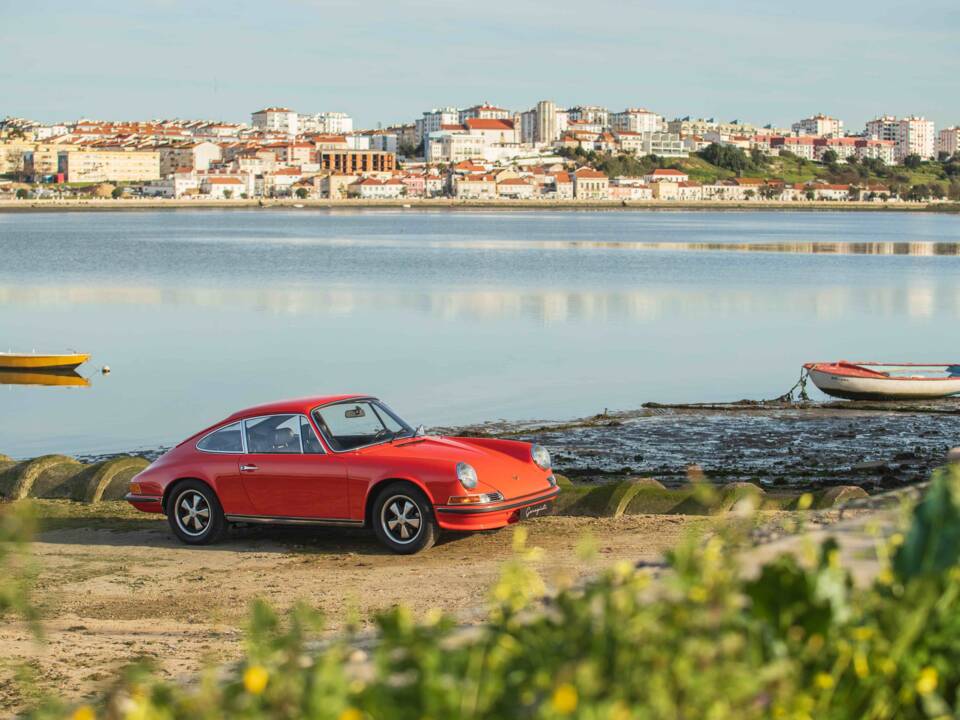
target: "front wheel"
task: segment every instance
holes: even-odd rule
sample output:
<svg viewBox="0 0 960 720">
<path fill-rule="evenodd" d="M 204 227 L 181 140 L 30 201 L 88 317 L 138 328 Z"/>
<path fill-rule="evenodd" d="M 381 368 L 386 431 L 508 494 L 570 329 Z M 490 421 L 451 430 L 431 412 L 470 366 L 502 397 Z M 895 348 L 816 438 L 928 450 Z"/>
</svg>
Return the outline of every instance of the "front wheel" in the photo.
<svg viewBox="0 0 960 720">
<path fill-rule="evenodd" d="M 168 521 L 175 535 L 184 543 L 195 545 L 212 543 L 222 535 L 226 527 L 226 522 L 222 508 L 213 490 L 203 482 L 188 480 L 177 485 L 174 489 L 167 511 Z"/>
<path fill-rule="evenodd" d="M 430 502 L 421 490 L 408 483 L 399 482 L 390 484 L 380 492 L 374 504 L 372 519 L 375 533 L 380 542 L 392 551 L 399 554 L 413 554 L 429 548 L 437 541 L 439 531 Z"/>
</svg>

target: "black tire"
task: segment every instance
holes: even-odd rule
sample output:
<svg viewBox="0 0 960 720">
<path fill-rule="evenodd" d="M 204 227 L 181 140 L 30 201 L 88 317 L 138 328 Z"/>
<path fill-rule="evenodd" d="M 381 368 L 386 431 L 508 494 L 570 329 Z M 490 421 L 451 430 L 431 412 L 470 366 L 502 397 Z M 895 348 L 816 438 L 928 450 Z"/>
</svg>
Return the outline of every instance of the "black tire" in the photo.
<svg viewBox="0 0 960 720">
<path fill-rule="evenodd" d="M 379 541 L 394 553 L 401 554 L 412 554 L 428 549 L 433 546 L 439 536 L 439 530 L 431 504 L 423 492 L 415 486 L 406 482 L 394 482 L 386 486 L 378 493 L 372 509 L 372 521 L 373 529 Z"/>
<path fill-rule="evenodd" d="M 195 480 L 187 480 L 179 483 L 173 488 L 169 498 L 166 510 L 168 521 L 173 532 L 182 542 L 192 545 L 201 545 L 215 542 L 222 536 L 226 528 L 226 522 L 223 511 L 215 492 L 205 483 Z"/>
</svg>

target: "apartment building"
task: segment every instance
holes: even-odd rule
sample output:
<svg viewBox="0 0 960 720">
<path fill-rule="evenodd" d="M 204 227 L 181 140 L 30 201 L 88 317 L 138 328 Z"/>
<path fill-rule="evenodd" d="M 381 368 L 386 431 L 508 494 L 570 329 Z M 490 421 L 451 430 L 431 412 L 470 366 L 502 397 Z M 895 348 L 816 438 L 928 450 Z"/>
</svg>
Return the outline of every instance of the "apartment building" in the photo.
<svg viewBox="0 0 960 720">
<path fill-rule="evenodd" d="M 818 161 L 822 161 L 825 154 L 829 151 L 835 152 L 839 160 L 845 160 L 850 157 L 857 155 L 857 142 L 862 139 L 854 137 L 817 137 L 813 139 L 814 156 Z"/>
<path fill-rule="evenodd" d="M 463 124 L 469 119 L 499 120 L 512 119 L 512 114 L 509 110 L 494 106 L 487 102 L 468 108 L 459 111 L 458 119 L 459 123 Z"/>
<path fill-rule="evenodd" d="M 937 136 L 936 153 L 946 153 L 952 156 L 960 152 L 960 127 L 955 126 L 941 129 Z"/>
<path fill-rule="evenodd" d="M 354 125 L 352 117 L 345 112 L 322 112 L 314 114 L 302 114 L 298 116 L 299 133 L 313 133 L 343 135 L 352 133 Z"/>
<path fill-rule="evenodd" d="M 569 123 L 585 123 L 598 126 L 601 131 L 609 127 L 609 113 L 608 109 L 598 106 L 576 106 L 567 110 Z"/>
<path fill-rule="evenodd" d="M 454 125 L 430 134 L 425 141 L 425 158 L 427 162 L 453 164 L 474 158 L 483 157 L 487 142 L 485 136 L 478 134 L 469 134 L 461 125 Z"/>
<path fill-rule="evenodd" d="M 658 114 L 645 109 L 628 108 L 623 111 L 610 114 L 610 126 L 616 132 L 646 133 L 661 132 L 667 132 L 667 124 L 664 118 Z"/>
<path fill-rule="evenodd" d="M 416 137 L 418 143 L 424 141 L 431 133 L 438 132 L 444 126 L 461 125 L 459 109 L 452 107 L 446 107 L 444 108 L 435 108 L 424 112 L 422 117 L 416 120 Z"/>
<path fill-rule="evenodd" d="M 881 160 L 885 164 L 893 164 L 896 160 L 896 143 L 891 140 L 880 140 L 879 139 L 856 139 L 856 156 L 861 160 L 869 158 Z"/>
<path fill-rule="evenodd" d="M 62 176 L 64 182 L 103 182 L 112 181 L 135 182 L 160 179 L 160 154 L 156 151 L 111 151 L 78 149 L 71 151 L 59 151 L 57 173 Z"/>
<path fill-rule="evenodd" d="M 843 134 L 843 121 L 825 115 L 821 113 L 801 120 L 793 124 L 791 127 L 792 132 L 798 135 L 806 135 L 818 137 L 841 137 Z"/>
<path fill-rule="evenodd" d="M 756 126 L 738 121 L 720 122 L 713 118 L 705 119 L 692 119 L 688 117 L 684 117 L 667 122 L 667 130 L 672 133 L 678 134 L 684 137 L 692 135 L 702 136 L 708 133 L 713 132 L 723 135 L 748 136 L 758 134 L 759 130 Z"/>
<path fill-rule="evenodd" d="M 220 145 L 212 142 L 189 142 L 163 145 L 157 147 L 160 159 L 160 175 L 165 178 L 179 168 L 187 168 L 204 171 L 208 170 L 211 164 L 221 162 L 223 153 Z"/>
<path fill-rule="evenodd" d="M 773 137 L 770 142 L 771 148 L 779 152 L 788 151 L 799 157 L 809 160 L 816 160 L 814 140 L 813 136 L 799 136 L 797 137 Z"/>
<path fill-rule="evenodd" d="M 372 150 L 320 150 L 318 154 L 318 161 L 321 170 L 339 173 L 347 173 L 351 174 L 379 172 L 393 172 L 396 168 L 396 157 L 394 153 Z"/>
<path fill-rule="evenodd" d="M 606 175 L 602 172 L 588 168 L 582 168 L 573 173 L 574 197 L 579 200 L 604 200 L 608 198 L 609 192 L 609 181 Z"/>
<path fill-rule="evenodd" d="M 923 159 L 930 159 L 935 157 L 936 138 L 934 122 L 918 116 L 910 116 L 900 120 L 896 151 L 898 161 L 903 161 L 908 155 L 917 155 Z"/>
<path fill-rule="evenodd" d="M 866 130 L 865 134 L 867 138 L 897 142 L 899 138 L 900 127 L 900 123 L 899 119 L 891 115 L 882 115 L 866 123 Z"/>
<path fill-rule="evenodd" d="M 299 115 L 288 108 L 282 107 L 269 107 L 252 113 L 251 118 L 252 125 L 256 128 L 262 130 L 282 133 L 293 136 L 299 134 Z"/>
<path fill-rule="evenodd" d="M 551 144 L 557 141 L 566 129 L 568 124 L 568 112 L 557 108 L 556 104 L 551 101 L 545 100 L 537 103 L 535 107 L 521 114 L 520 119 L 520 142 L 532 144 Z"/>
</svg>

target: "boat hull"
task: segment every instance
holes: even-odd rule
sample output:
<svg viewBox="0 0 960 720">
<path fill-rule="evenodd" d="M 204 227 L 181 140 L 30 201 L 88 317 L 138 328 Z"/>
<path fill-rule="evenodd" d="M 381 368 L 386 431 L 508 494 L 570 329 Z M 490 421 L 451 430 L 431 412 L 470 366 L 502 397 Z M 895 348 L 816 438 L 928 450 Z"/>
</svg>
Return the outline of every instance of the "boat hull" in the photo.
<svg viewBox="0 0 960 720">
<path fill-rule="evenodd" d="M 91 357 L 87 354 L 44 355 L 38 354 L 8 354 L 0 353 L 0 369 L 7 370 L 30 370 L 39 371 L 72 370 L 87 361 Z"/>
<path fill-rule="evenodd" d="M 903 378 L 856 377 L 833 373 L 811 367 L 808 371 L 811 381 L 823 392 L 834 397 L 855 400 L 904 400 L 935 399 L 960 394 L 960 378 L 915 379 Z"/>
</svg>

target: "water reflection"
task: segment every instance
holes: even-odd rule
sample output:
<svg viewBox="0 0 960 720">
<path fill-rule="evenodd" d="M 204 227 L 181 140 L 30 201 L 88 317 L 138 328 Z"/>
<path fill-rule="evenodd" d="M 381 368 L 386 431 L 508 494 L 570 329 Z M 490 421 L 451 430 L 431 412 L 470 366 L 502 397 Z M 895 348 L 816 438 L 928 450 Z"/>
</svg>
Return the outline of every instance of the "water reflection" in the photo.
<svg viewBox="0 0 960 720">
<path fill-rule="evenodd" d="M 0 370 L 0 385 L 25 385 L 71 387 L 90 387 L 90 381 L 74 371 L 48 371 L 44 372 L 32 371 Z"/>
<path fill-rule="evenodd" d="M 504 239 L 465 239 L 447 238 L 435 241 L 419 239 L 380 237 L 351 238 L 341 237 L 324 238 L 316 237 L 252 237 L 220 238 L 221 242 L 322 246 L 345 248 L 409 248 L 495 251 L 612 250 L 696 252 L 741 252 L 828 255 L 925 256 L 960 256 L 960 243 L 919 241 L 913 242 L 834 242 L 820 241 L 798 242 L 689 242 L 629 240 L 530 240 Z"/>
<path fill-rule="evenodd" d="M 179 306 L 242 309 L 277 315 L 342 317 L 387 311 L 409 312 L 444 321 L 530 319 L 546 324 L 573 322 L 595 322 L 622 319 L 639 321 L 700 316 L 734 317 L 779 312 L 805 312 L 819 319 L 835 319 L 855 310 L 882 316 L 906 315 L 913 318 L 929 318 L 938 312 L 960 317 L 960 286 L 949 283 L 924 282 L 912 277 L 910 284 L 886 287 L 828 286 L 783 288 L 776 291 L 759 292 L 754 288 L 732 288 L 726 285 L 700 286 L 667 286 L 638 289 L 584 290 L 489 288 L 427 291 L 367 286 L 321 288 L 251 289 L 217 287 L 115 286 L 66 285 L 50 286 L 0 286 L 0 307 L 101 305 L 106 306 Z"/>
</svg>

